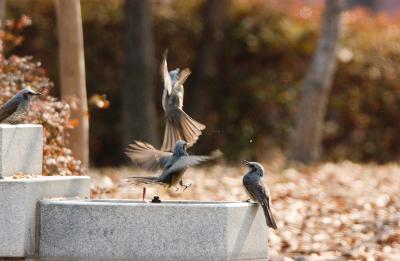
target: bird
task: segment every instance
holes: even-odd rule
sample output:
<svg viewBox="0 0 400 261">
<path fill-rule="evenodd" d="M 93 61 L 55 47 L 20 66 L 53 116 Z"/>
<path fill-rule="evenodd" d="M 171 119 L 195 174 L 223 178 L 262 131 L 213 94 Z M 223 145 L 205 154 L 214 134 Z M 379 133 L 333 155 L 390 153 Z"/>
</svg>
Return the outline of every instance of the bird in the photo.
<svg viewBox="0 0 400 261">
<path fill-rule="evenodd" d="M 160 68 L 164 86 L 162 98 L 162 106 L 165 114 L 166 122 L 163 143 L 161 149 L 164 151 L 171 151 L 175 143 L 179 140 L 183 140 L 187 142 L 187 148 L 195 144 L 205 127 L 205 125 L 196 121 L 183 111 L 184 89 L 183 85 L 191 73 L 190 69 L 187 68 L 181 71 L 179 68 L 168 72 L 167 57 L 168 50 L 166 50 L 163 56 L 163 60 Z"/>
<path fill-rule="evenodd" d="M 249 172 L 244 175 L 243 180 L 243 185 L 246 191 L 253 200 L 260 203 L 263 209 L 266 220 L 267 226 L 277 230 L 277 226 L 271 210 L 271 200 L 270 193 L 268 187 L 263 184 L 264 167 L 260 163 L 256 162 L 252 162 L 244 161 L 243 163 L 250 169 Z"/>
<path fill-rule="evenodd" d="M 29 106 L 32 98 L 35 96 L 41 95 L 40 93 L 33 91 L 31 88 L 27 87 L 20 91 L 3 105 L 0 108 L 0 123 L 4 123 L 15 124 L 19 123 L 23 121 L 29 109 Z"/>
<path fill-rule="evenodd" d="M 160 176 L 142 177 L 128 177 L 126 180 L 129 185 L 137 186 L 143 186 L 143 193 L 142 198 L 145 202 L 146 189 L 145 187 L 149 185 L 160 185 L 166 188 L 174 186 L 178 189 L 183 187 L 185 191 L 192 184 L 184 185 L 182 178 L 186 169 L 190 167 L 220 156 L 221 152 L 218 151 L 209 156 L 203 156 L 189 155 L 186 150 L 187 148 L 187 142 L 179 139 L 175 144 L 172 152 L 168 152 L 155 149 L 151 144 L 139 141 L 135 141 L 129 145 L 125 153 L 131 159 L 133 163 L 139 167 L 149 171 L 155 171 L 162 168 L 162 172 Z"/>
</svg>

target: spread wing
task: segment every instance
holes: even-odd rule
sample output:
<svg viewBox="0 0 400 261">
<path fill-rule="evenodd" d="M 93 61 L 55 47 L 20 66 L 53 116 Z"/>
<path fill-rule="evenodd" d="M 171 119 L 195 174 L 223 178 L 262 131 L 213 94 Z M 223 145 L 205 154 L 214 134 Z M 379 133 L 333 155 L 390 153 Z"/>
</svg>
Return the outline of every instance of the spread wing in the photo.
<svg viewBox="0 0 400 261">
<path fill-rule="evenodd" d="M 174 84 L 173 88 L 174 88 L 178 86 L 183 85 L 184 83 L 190 75 L 191 74 L 191 70 L 188 68 L 186 68 L 179 73 L 179 77 L 177 81 Z"/>
<path fill-rule="evenodd" d="M 164 87 L 167 91 L 168 95 L 171 95 L 172 89 L 172 82 L 171 77 L 168 71 L 167 60 L 167 55 L 168 51 L 167 50 L 164 52 L 163 59 L 163 60 L 160 68 L 162 77 L 163 77 Z"/>
<path fill-rule="evenodd" d="M 165 174 L 167 174 L 182 170 L 192 166 L 194 166 L 206 161 L 209 160 L 215 159 L 223 155 L 220 151 L 215 151 L 209 156 L 195 156 L 197 155 L 189 156 L 182 156 L 170 167 L 168 169 Z"/>
<path fill-rule="evenodd" d="M 139 167 L 149 171 L 153 171 L 164 168 L 164 167 L 172 156 L 172 152 L 166 152 L 155 149 L 152 145 L 147 143 L 138 141 L 134 141 L 133 143 L 129 145 L 125 153 L 132 161 L 136 165 Z"/>
<path fill-rule="evenodd" d="M 2 122 L 4 120 L 17 110 L 17 109 L 19 105 L 19 101 L 17 99 L 13 99 L 13 98 L 8 101 L 1 107 L 0 108 L 0 122 Z"/>
</svg>

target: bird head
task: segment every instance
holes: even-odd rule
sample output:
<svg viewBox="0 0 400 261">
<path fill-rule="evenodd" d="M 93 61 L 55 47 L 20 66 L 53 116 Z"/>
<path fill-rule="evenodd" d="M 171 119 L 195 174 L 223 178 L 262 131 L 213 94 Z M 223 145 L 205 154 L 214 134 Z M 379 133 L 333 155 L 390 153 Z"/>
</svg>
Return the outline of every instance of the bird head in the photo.
<svg viewBox="0 0 400 261">
<path fill-rule="evenodd" d="M 24 99 L 29 100 L 33 97 L 36 96 L 41 95 L 41 93 L 36 92 L 31 89 L 31 88 L 28 87 L 23 89 L 16 95 L 22 96 Z"/>
<path fill-rule="evenodd" d="M 177 81 L 179 78 L 180 70 L 178 67 L 177 69 L 169 71 L 170 76 L 172 81 Z"/>
<path fill-rule="evenodd" d="M 264 172 L 264 168 L 260 163 L 256 162 L 250 162 L 246 160 L 244 160 L 243 163 L 244 164 L 249 168 L 251 172 L 256 172 L 260 174 L 260 176 L 263 176 Z"/>
<path fill-rule="evenodd" d="M 186 151 L 187 146 L 187 142 L 182 140 L 178 140 L 175 144 L 174 147 L 174 151 L 173 149 L 174 154 L 184 151 Z"/>
</svg>

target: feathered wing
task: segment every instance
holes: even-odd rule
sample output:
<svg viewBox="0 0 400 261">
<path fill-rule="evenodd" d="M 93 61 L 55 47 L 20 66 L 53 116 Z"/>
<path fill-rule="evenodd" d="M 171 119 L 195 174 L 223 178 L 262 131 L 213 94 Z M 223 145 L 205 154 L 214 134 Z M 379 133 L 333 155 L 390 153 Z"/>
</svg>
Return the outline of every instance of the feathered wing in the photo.
<svg viewBox="0 0 400 261">
<path fill-rule="evenodd" d="M 171 157 L 173 153 L 169 152 L 161 151 L 156 149 L 150 144 L 143 142 L 138 141 L 134 141 L 133 143 L 129 145 L 125 153 L 132 161 L 136 165 L 139 167 L 149 171 L 153 171 L 164 168 L 168 161 Z"/>
<path fill-rule="evenodd" d="M 163 60 L 160 69 L 164 84 L 164 89 L 166 89 L 169 96 L 170 94 L 171 96 L 172 88 L 172 81 L 170 75 L 168 71 L 167 60 L 167 55 L 168 51 L 166 50 L 163 55 Z"/>
<path fill-rule="evenodd" d="M 277 226 L 271 210 L 270 201 L 270 196 L 268 190 L 267 193 L 263 184 L 262 185 L 261 181 L 257 184 L 255 192 L 255 196 L 258 201 L 261 205 L 263 209 L 266 220 L 268 226 L 274 229 L 277 229 Z"/>
<path fill-rule="evenodd" d="M 8 117 L 16 111 L 18 107 L 20 102 L 16 99 L 15 98 L 11 98 L 10 100 L 6 102 L 3 106 L 0 107 L 0 122 L 2 122 Z"/>
<path fill-rule="evenodd" d="M 161 149 L 164 151 L 171 151 L 177 140 L 183 140 L 187 142 L 189 147 L 196 143 L 203 130 L 204 130 L 206 126 L 198 122 L 185 113 L 182 109 L 176 107 L 170 109 L 167 111 L 166 124 L 163 144 Z"/>
<path fill-rule="evenodd" d="M 174 83 L 173 88 L 178 87 L 180 85 L 184 86 L 183 85 L 187 79 L 190 75 L 191 74 L 191 70 L 188 68 L 186 68 L 179 73 L 179 77 L 177 81 Z"/>
<path fill-rule="evenodd" d="M 197 155 L 182 156 L 170 167 L 163 173 L 163 175 L 167 175 L 171 173 L 177 172 L 185 169 L 189 167 L 197 165 L 206 161 L 214 159 L 221 156 L 221 152 L 217 151 L 219 152 L 214 152 L 209 156 L 195 156 Z"/>
</svg>

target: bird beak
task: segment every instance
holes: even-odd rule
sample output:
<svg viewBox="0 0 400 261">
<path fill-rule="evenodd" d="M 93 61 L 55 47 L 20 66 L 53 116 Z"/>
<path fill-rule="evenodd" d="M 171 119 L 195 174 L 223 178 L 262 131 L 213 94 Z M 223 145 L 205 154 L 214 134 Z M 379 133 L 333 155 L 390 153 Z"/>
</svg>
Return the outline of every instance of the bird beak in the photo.
<svg viewBox="0 0 400 261">
<path fill-rule="evenodd" d="M 30 94 L 37 96 L 43 95 L 42 94 L 37 92 L 33 92 Z"/>
</svg>

